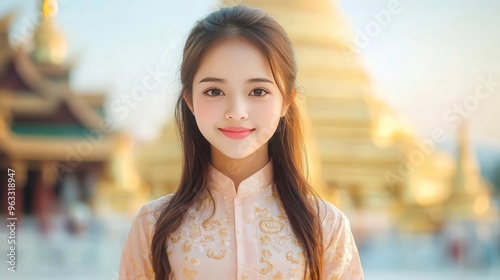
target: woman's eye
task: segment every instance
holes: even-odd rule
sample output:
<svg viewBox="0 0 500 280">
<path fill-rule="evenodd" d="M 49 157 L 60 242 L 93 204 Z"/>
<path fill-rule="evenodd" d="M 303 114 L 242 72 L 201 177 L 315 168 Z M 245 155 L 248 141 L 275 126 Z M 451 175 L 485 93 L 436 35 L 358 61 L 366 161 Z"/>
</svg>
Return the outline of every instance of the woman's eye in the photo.
<svg viewBox="0 0 500 280">
<path fill-rule="evenodd" d="M 251 92 L 255 93 L 253 94 L 257 96 L 262 96 L 266 94 L 268 94 L 268 92 L 263 89 L 255 89 Z"/>
<path fill-rule="evenodd" d="M 215 89 L 210 89 L 205 92 L 206 93 L 211 93 L 208 95 L 213 96 L 218 96 L 222 93 L 221 90 Z"/>
</svg>

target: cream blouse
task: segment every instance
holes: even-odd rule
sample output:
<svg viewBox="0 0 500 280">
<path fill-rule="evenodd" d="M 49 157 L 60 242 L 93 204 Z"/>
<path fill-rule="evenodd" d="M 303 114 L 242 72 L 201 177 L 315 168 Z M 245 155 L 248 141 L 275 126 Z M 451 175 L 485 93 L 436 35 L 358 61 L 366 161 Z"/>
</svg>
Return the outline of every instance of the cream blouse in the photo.
<svg viewBox="0 0 500 280">
<path fill-rule="evenodd" d="M 216 208 L 215 214 L 210 220 L 206 220 L 212 213 L 213 207 L 209 192 L 204 193 L 201 200 L 188 210 L 180 227 L 167 240 L 167 253 L 172 271 L 169 279 L 214 279 L 218 280 L 243 279 L 302 279 L 306 262 L 305 253 L 294 235 L 273 183 L 273 168 L 271 160 L 267 165 L 243 181 L 236 192 L 233 181 L 228 177 L 210 165 L 208 185 L 214 199 Z M 320 213 L 322 220 L 325 247 L 323 273 L 323 279 L 363 279 L 363 272 L 358 253 L 350 228 L 349 221 L 341 211 L 326 200 L 325 204 L 320 203 Z M 119 273 L 119 279 L 155 279 L 150 259 L 150 246 L 156 221 L 162 210 L 173 194 L 169 194 L 142 205 L 133 221 L 121 254 Z"/>
</svg>

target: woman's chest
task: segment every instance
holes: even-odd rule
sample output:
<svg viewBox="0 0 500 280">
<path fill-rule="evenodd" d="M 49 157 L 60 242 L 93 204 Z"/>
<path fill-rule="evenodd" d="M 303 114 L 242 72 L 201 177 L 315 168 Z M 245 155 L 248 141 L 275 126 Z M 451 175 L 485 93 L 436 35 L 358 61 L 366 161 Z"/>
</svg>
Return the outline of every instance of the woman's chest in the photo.
<svg viewBox="0 0 500 280">
<path fill-rule="evenodd" d="M 188 210 L 182 224 L 168 239 L 168 246 L 167 251 L 170 263 L 176 279 L 301 279 L 303 274 L 305 262 L 304 252 L 294 235 L 287 218 L 281 207 L 271 197 L 260 201 L 254 198 L 248 199 L 227 199 L 215 198 L 215 214 L 211 217 L 213 208 L 204 203 L 200 204 Z"/>
</svg>

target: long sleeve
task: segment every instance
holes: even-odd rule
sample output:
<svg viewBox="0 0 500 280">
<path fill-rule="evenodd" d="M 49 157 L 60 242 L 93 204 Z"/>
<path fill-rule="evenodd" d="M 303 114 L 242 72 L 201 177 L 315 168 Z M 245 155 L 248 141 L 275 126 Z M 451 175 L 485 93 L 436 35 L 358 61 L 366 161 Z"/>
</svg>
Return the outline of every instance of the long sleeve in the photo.
<svg viewBox="0 0 500 280">
<path fill-rule="evenodd" d="M 154 228 L 154 222 L 148 209 L 147 205 L 143 205 L 138 212 L 133 221 L 122 250 L 118 278 L 119 280 L 132 279 L 154 279 L 154 273 L 150 258 L 150 248 L 151 240 Z"/>
<path fill-rule="evenodd" d="M 329 214 L 326 224 L 325 230 L 330 231 L 325 234 L 329 237 L 326 241 L 326 248 L 324 257 L 323 278 L 329 280 L 337 279 L 346 280 L 355 280 L 364 279 L 364 276 L 359 255 L 351 230 L 349 221 L 345 215 L 332 205 L 334 212 Z"/>
</svg>

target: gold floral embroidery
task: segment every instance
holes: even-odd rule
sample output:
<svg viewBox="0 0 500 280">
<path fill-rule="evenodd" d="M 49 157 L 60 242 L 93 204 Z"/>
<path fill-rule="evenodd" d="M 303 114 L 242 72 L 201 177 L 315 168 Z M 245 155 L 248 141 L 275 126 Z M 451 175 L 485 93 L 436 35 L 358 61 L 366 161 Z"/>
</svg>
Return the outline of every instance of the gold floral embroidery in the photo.
<svg viewBox="0 0 500 280">
<path fill-rule="evenodd" d="M 176 243 L 180 241 L 182 239 L 181 236 L 171 236 L 170 239 L 172 243 Z"/>
<path fill-rule="evenodd" d="M 205 230 L 213 230 L 221 225 L 219 221 L 211 219 L 207 219 L 209 220 L 205 220 L 202 225 Z"/>
<path fill-rule="evenodd" d="M 260 269 L 260 273 L 265 275 L 266 274 L 272 271 L 274 266 L 272 264 L 268 259 L 269 258 L 273 255 L 272 254 L 270 250 L 262 250 L 261 253 L 260 262 L 265 264 L 265 266 L 264 267 Z"/>
<path fill-rule="evenodd" d="M 262 250 L 261 253 L 262 256 L 261 259 L 263 258 L 266 259 L 270 258 L 272 255 L 271 251 L 269 250 Z"/>
<path fill-rule="evenodd" d="M 278 216 L 279 219 L 284 221 L 287 220 L 287 217 L 285 213 L 283 212 L 281 212 Z M 284 212 L 284 209 L 283 210 Z"/>
<path fill-rule="evenodd" d="M 233 216 L 233 210 L 229 208 L 229 209 L 226 210 L 225 215 L 226 215 L 224 221 L 227 225 L 232 226 L 233 224 L 234 219 Z"/>
<path fill-rule="evenodd" d="M 273 185 L 272 192 L 272 196 L 273 196 L 275 200 L 280 201 L 279 196 L 276 189 L 276 185 Z"/>
<path fill-rule="evenodd" d="M 284 278 L 282 274 L 280 273 L 282 272 L 277 272 L 277 273 L 273 275 L 273 280 L 284 280 Z"/>
<path fill-rule="evenodd" d="M 299 252 L 295 253 L 298 255 L 295 259 L 294 256 L 294 252 L 292 251 L 290 251 L 286 253 L 286 259 L 291 262 L 295 264 L 299 264 L 301 261 L 305 261 L 304 252 Z"/>
<path fill-rule="evenodd" d="M 274 273 L 271 275 L 275 279 L 285 279 L 284 274 L 287 270 L 288 275 L 294 275 L 294 277 L 299 277 L 302 275 L 305 268 L 305 262 L 304 253 L 302 250 L 302 245 L 296 238 L 290 226 L 289 225 L 287 217 L 282 208 L 278 207 L 278 210 L 281 210 L 278 215 L 274 216 L 270 208 L 256 207 L 255 211 L 261 233 L 259 239 L 261 246 L 267 246 L 264 248 L 269 248 L 268 245 L 272 246 L 272 250 L 265 250 L 261 251 L 261 256 L 260 260 L 261 264 L 260 274 Z M 286 270 L 285 271 L 281 270 L 273 271 L 272 263 L 276 261 L 280 262 L 286 259 L 291 266 Z M 270 259 L 271 253 L 277 252 L 275 259 Z"/>
<path fill-rule="evenodd" d="M 206 212 L 205 206 L 201 206 L 199 213 L 193 208 L 189 209 L 186 215 L 187 219 L 184 221 L 182 226 L 169 238 L 172 243 L 180 243 L 180 252 L 188 254 L 194 249 L 205 254 L 209 258 L 219 260 L 223 258 L 227 255 L 231 230 L 224 224 L 224 219 L 209 218 L 205 216 Z M 192 264 L 186 264 L 186 267 L 192 269 Z"/>
<path fill-rule="evenodd" d="M 224 249 L 222 250 L 217 254 L 213 248 L 210 248 L 207 252 L 207 257 L 214 259 L 219 260 L 225 257 L 227 250 L 228 249 Z"/>
<path fill-rule="evenodd" d="M 182 262 L 183 267 L 191 267 L 192 265 L 196 266 L 199 265 L 199 262 L 197 258 L 193 257 L 189 258 L 191 257 L 186 256 Z"/>
<path fill-rule="evenodd" d="M 229 236 L 229 230 L 226 228 L 220 228 L 219 232 L 220 236 L 226 237 Z"/>
<path fill-rule="evenodd" d="M 209 203 L 211 198 L 209 194 L 205 191 L 201 196 L 197 202 L 196 204 L 195 202 L 194 208 L 198 211 L 208 204 Z"/>
<path fill-rule="evenodd" d="M 189 221 L 194 221 L 196 218 L 197 217 L 193 214 L 195 213 L 189 212 L 186 214 L 186 220 Z"/>
<path fill-rule="evenodd" d="M 262 231 L 269 234 L 274 234 L 279 232 L 284 228 L 284 224 L 280 221 L 274 218 L 268 218 L 270 219 L 260 221 L 259 224 L 259 226 L 261 230 Z"/>
<path fill-rule="evenodd" d="M 192 232 L 190 232 L 189 237 L 191 239 L 193 239 L 198 238 L 202 236 L 202 233 L 200 229 L 198 228 L 193 228 Z"/>
<path fill-rule="evenodd" d="M 262 236 L 260 239 L 261 244 L 269 244 L 271 242 L 271 238 L 270 240 L 269 236 L 265 235 L 266 236 Z"/>
<path fill-rule="evenodd" d="M 191 223 L 191 225 L 189 227 L 190 232 L 189 234 L 189 238 L 193 239 L 198 238 L 202 235 L 201 229 L 197 223 Z"/>
<path fill-rule="evenodd" d="M 190 250 L 191 252 L 192 244 L 190 241 L 185 241 L 182 245 L 182 252 L 184 253 L 188 253 Z"/>
<path fill-rule="evenodd" d="M 269 208 L 263 208 L 255 207 L 255 211 L 257 215 L 257 218 L 260 220 L 259 225 L 260 230 L 265 233 L 270 234 L 275 234 L 281 231 L 284 227 L 283 216 L 278 216 L 278 218 L 273 217 L 272 218 L 271 213 Z"/>
<path fill-rule="evenodd" d="M 304 274 L 306 262 L 305 252 L 303 251 L 299 252 L 289 251 L 286 255 L 286 259 L 295 265 L 294 267 L 290 268 L 289 272 L 291 275 L 295 275 L 299 276 Z M 294 258 L 294 254 L 296 255 Z"/>
<path fill-rule="evenodd" d="M 197 271 L 195 270 L 191 270 L 191 271 L 185 267 L 183 270 L 183 274 L 186 278 L 183 279 L 195 279 L 193 278 L 197 275 Z"/>
<path fill-rule="evenodd" d="M 205 242 L 215 242 L 215 236 L 213 235 L 206 235 L 203 237 Z"/>
<path fill-rule="evenodd" d="M 283 235 L 278 238 L 278 243 L 281 245 L 283 245 L 290 241 L 293 238 L 289 235 Z"/>
</svg>

